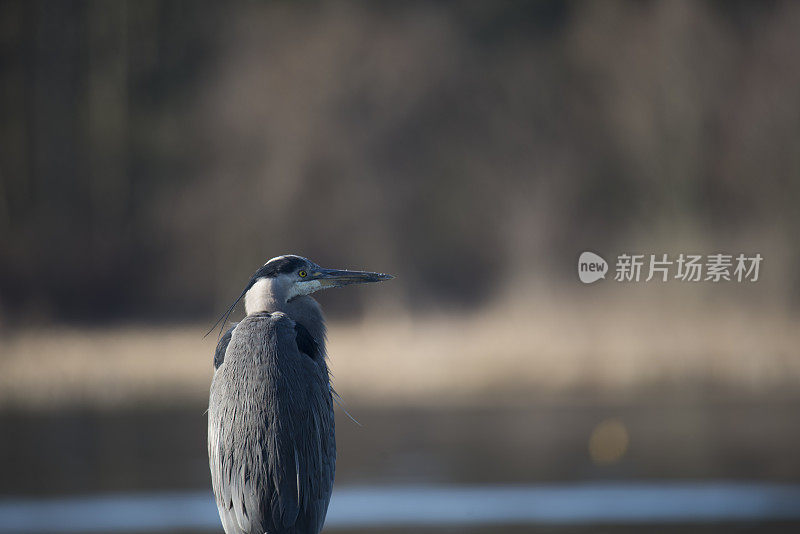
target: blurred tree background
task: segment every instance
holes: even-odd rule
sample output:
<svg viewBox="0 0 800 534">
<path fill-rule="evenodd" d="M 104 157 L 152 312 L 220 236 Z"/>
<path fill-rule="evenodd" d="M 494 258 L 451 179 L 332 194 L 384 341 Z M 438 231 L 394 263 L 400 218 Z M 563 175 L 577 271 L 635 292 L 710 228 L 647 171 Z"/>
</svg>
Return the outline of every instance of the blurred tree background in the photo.
<svg viewBox="0 0 800 534">
<path fill-rule="evenodd" d="M 0 318 L 5 322 L 208 319 L 236 294 L 251 272 L 272 255 L 295 251 L 325 265 L 382 270 L 402 275 L 393 298 L 409 308 L 480 305 L 507 286 L 534 280 L 574 280 L 574 260 L 581 250 L 639 249 L 643 252 L 762 252 L 772 270 L 762 283 L 773 299 L 792 306 L 800 295 L 799 195 L 800 191 L 800 4 L 793 2 L 706 1 L 313 3 L 142 1 L 118 2 L 1 1 L 0 6 Z M 332 297 L 331 307 L 355 313 L 370 303 Z"/>
<path fill-rule="evenodd" d="M 393 282 L 319 294 L 331 325 L 328 343 L 333 384 L 363 428 L 337 408 L 337 487 L 361 484 L 526 484 L 605 481 L 769 481 L 796 485 L 800 479 L 800 357 L 800 209 L 800 2 L 725 0 L 294 2 L 0 0 L 0 427 L 10 439 L 0 440 L 0 517 L 19 495 L 121 495 L 155 491 L 209 490 L 206 411 L 216 335 L 202 336 L 260 265 L 280 253 L 299 253 L 325 266 L 383 271 L 398 276 Z M 613 264 L 618 254 L 762 254 L 759 282 L 614 282 L 582 285 L 576 276 L 577 256 L 590 249 Z M 586 531 L 694 532 L 677 525 L 586 525 Z M 753 526 L 744 522 L 698 526 L 704 534 Z M 779 519 L 782 508 L 756 498 L 757 506 Z M 58 511 L 57 530 L 68 528 L 70 519 Z"/>
</svg>

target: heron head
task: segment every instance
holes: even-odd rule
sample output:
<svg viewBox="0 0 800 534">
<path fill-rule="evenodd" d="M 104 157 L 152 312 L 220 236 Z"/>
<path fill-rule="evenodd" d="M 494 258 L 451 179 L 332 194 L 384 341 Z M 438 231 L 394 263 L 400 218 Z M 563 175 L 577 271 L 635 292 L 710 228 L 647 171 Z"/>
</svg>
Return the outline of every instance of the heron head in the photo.
<svg viewBox="0 0 800 534">
<path fill-rule="evenodd" d="M 376 272 L 341 270 L 324 268 L 303 257 L 295 255 L 282 255 L 270 260 L 255 272 L 244 292 L 246 314 L 262 311 L 270 311 L 280 305 L 301 296 L 308 295 L 323 289 L 361 283 L 376 282 L 392 279 L 391 275 Z"/>
<path fill-rule="evenodd" d="M 283 255 L 271 259 L 255 272 L 241 294 L 211 328 L 206 336 L 222 321 L 223 326 L 220 331 L 220 336 L 227 320 L 241 299 L 245 298 L 245 307 L 247 315 L 265 311 L 269 312 L 282 310 L 284 304 L 299 297 L 311 294 L 322 289 L 360 283 L 375 282 L 390 280 L 393 276 L 381 273 L 362 271 L 339 270 L 324 268 L 305 258 L 295 255 Z"/>
</svg>

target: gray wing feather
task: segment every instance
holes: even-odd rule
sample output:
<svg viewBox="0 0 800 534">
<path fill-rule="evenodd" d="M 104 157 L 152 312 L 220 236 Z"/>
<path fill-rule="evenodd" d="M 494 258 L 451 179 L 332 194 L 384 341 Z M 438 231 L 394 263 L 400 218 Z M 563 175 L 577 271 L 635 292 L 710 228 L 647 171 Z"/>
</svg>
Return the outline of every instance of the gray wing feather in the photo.
<svg viewBox="0 0 800 534">
<path fill-rule="evenodd" d="M 298 349 L 296 324 L 284 314 L 248 316 L 233 330 L 212 383 L 209 410 L 209 455 L 213 487 L 222 522 L 227 534 L 294 534 L 317 533 L 322 529 L 332 489 L 335 470 L 335 443 L 332 402 L 324 354 L 309 355 Z"/>
<path fill-rule="evenodd" d="M 235 324 L 227 330 L 219 340 L 215 351 L 214 360 L 214 368 L 218 369 L 220 365 L 224 362 L 224 356 L 232 336 L 232 331 L 236 328 L 237 324 Z"/>
</svg>

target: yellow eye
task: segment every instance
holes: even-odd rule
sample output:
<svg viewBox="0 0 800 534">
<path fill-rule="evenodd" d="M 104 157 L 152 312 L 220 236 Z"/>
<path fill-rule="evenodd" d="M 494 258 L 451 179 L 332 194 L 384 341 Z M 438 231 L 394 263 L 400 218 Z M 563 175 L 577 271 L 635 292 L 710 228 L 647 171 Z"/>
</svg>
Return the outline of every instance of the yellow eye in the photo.
<svg viewBox="0 0 800 534">
<path fill-rule="evenodd" d="M 299 276 L 301 277 L 305 277 L 307 276 L 307 272 L 304 270 L 300 270 L 298 273 Z"/>
</svg>

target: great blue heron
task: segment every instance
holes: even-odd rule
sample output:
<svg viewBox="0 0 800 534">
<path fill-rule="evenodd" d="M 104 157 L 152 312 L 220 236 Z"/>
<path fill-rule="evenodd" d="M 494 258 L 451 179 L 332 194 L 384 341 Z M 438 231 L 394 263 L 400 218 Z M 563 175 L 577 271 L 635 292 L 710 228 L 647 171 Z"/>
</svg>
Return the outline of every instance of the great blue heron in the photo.
<svg viewBox="0 0 800 534">
<path fill-rule="evenodd" d="M 310 295 L 318 290 L 350 284 L 388 280 L 393 276 L 380 273 L 325 269 L 300 256 L 286 255 L 271 259 L 253 275 L 243 292 L 220 319 L 224 324 L 240 299 L 245 299 L 246 317 L 225 332 L 218 342 L 214 358 L 215 374 L 211 385 L 208 415 L 208 448 L 213 490 L 224 530 L 228 534 L 317 534 L 322 529 L 332 491 L 336 456 L 332 392 L 326 360 L 325 340 L 326 330 L 320 306 Z"/>
</svg>

